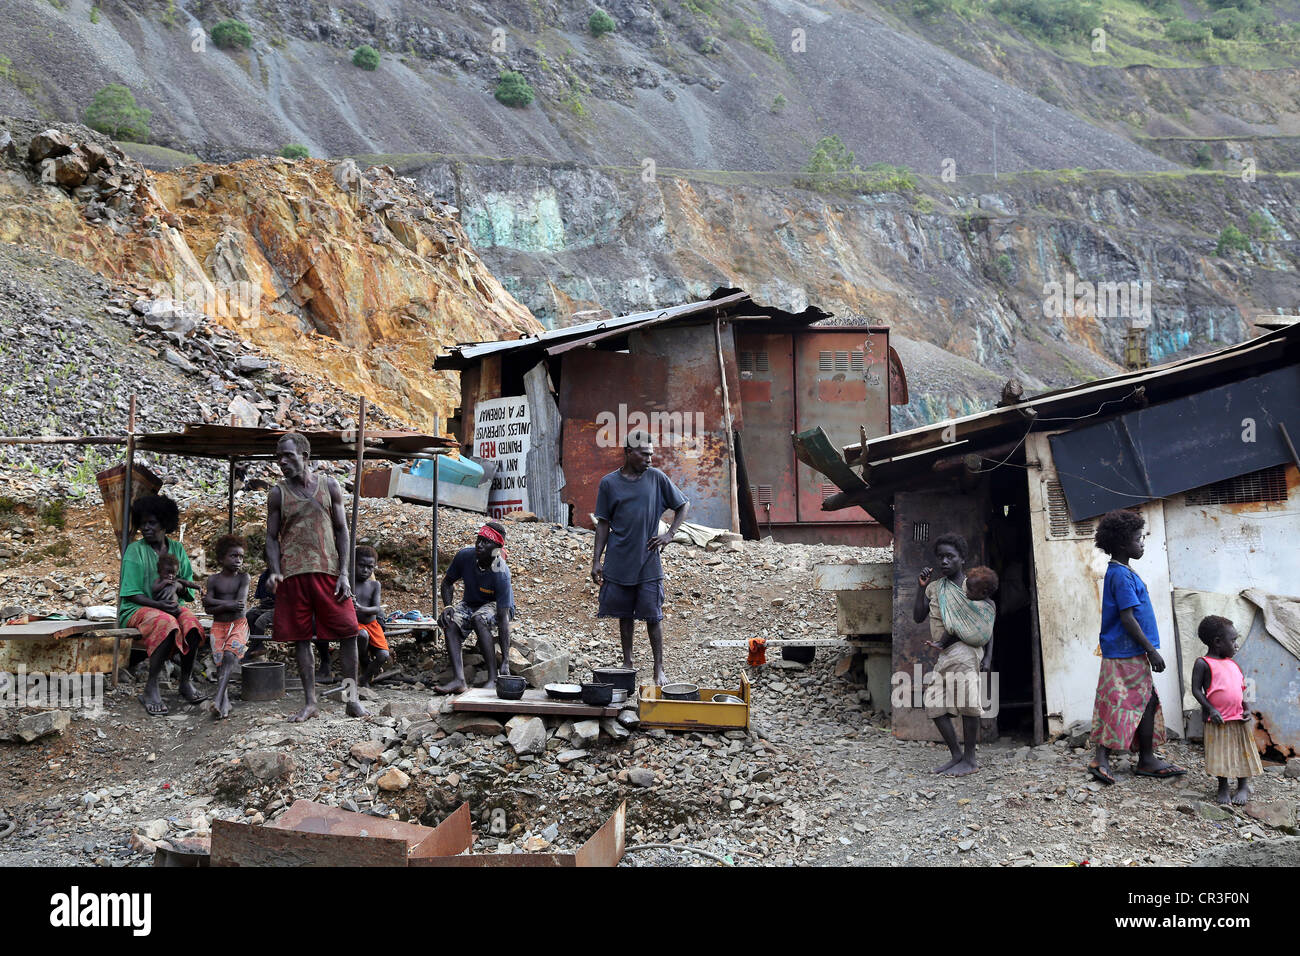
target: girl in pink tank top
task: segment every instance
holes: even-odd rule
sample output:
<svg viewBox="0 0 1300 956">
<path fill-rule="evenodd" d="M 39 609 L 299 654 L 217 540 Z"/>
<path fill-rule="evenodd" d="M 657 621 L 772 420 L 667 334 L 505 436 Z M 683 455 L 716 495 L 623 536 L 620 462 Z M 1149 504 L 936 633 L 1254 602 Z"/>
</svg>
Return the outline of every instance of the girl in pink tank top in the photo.
<svg viewBox="0 0 1300 956">
<path fill-rule="evenodd" d="M 1230 621 L 1220 616 L 1208 616 L 1199 623 L 1198 636 L 1207 647 L 1207 654 L 1196 661 L 1192 678 L 1192 693 L 1202 706 L 1205 719 L 1205 752 L 1207 773 L 1218 778 L 1219 787 L 1217 797 L 1219 803 L 1246 804 L 1250 797 L 1249 777 L 1263 773 L 1253 733 L 1253 719 L 1245 709 L 1246 681 L 1239 665 L 1232 659 L 1236 652 L 1237 631 Z M 1236 777 L 1238 784 L 1236 794 L 1230 796 L 1230 781 Z"/>
</svg>

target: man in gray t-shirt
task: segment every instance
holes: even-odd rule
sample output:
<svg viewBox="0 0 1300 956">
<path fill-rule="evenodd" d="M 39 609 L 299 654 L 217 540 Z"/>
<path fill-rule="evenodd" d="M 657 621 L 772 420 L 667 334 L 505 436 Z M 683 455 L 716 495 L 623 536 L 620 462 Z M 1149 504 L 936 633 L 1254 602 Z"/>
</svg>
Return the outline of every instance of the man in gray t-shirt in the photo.
<svg viewBox="0 0 1300 956">
<path fill-rule="evenodd" d="M 661 685 L 667 682 L 663 664 L 662 609 L 664 599 L 663 576 L 659 552 L 671 541 L 690 508 L 687 500 L 664 472 L 650 466 L 654 452 L 649 434 L 634 430 L 626 438 L 624 467 L 603 477 L 599 486 L 595 515 L 597 522 L 591 577 L 600 588 L 598 617 L 616 617 L 619 621 L 624 668 L 632 668 L 632 645 L 635 620 L 645 620 L 653 654 L 655 683 Z M 665 511 L 673 511 L 672 524 L 666 533 L 658 534 L 658 522 Z"/>
</svg>

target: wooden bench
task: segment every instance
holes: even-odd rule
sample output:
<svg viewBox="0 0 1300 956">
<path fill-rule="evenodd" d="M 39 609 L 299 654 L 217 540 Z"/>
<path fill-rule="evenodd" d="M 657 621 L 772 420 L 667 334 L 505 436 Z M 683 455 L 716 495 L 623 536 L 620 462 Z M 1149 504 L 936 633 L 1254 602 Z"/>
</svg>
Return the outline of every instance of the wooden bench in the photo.
<svg viewBox="0 0 1300 956">
<path fill-rule="evenodd" d="M 56 620 L 45 619 L 20 624 L 0 626 L 0 642 L 15 641 L 41 641 L 75 639 L 80 640 L 113 638 L 113 657 L 112 686 L 117 687 L 121 643 L 123 639 L 133 640 L 142 636 L 138 629 L 116 627 L 114 621 Z"/>
</svg>

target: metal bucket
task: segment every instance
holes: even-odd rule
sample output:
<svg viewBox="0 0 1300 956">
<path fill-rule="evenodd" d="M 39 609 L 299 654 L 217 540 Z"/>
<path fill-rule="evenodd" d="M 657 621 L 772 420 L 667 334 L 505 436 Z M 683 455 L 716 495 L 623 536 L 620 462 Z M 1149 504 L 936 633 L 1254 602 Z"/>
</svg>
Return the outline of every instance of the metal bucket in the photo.
<svg viewBox="0 0 1300 956">
<path fill-rule="evenodd" d="M 241 696 L 242 701 L 269 701 L 281 699 L 285 693 L 285 664 L 281 662 L 257 661 L 243 664 L 241 670 L 242 683 Z"/>
</svg>

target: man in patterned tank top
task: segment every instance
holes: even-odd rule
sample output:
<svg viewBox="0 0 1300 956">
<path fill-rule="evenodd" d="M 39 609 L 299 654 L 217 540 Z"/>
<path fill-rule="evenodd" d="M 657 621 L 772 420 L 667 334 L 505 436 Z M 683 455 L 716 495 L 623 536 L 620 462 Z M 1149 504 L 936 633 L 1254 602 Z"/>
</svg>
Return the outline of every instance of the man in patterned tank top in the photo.
<svg viewBox="0 0 1300 956">
<path fill-rule="evenodd" d="M 305 695 L 305 706 L 290 722 L 302 722 L 318 715 L 312 638 L 340 642 L 347 714 L 356 718 L 367 715 L 357 699 L 358 652 L 356 639 L 360 628 L 353 603 L 348 564 L 350 545 L 341 489 L 333 477 L 314 474 L 310 467 L 310 445 L 306 437 L 292 432 L 283 436 L 277 444 L 277 462 L 285 480 L 269 491 L 266 549 L 269 588 L 275 597 L 272 639 L 293 642 Z"/>
</svg>

